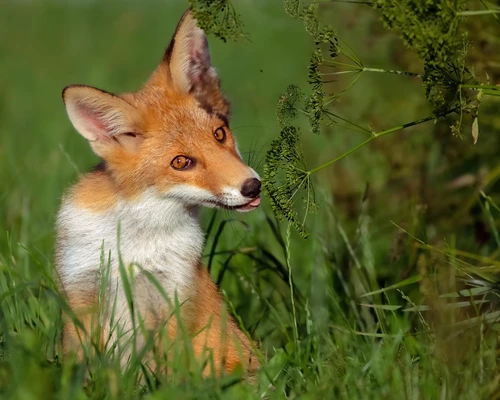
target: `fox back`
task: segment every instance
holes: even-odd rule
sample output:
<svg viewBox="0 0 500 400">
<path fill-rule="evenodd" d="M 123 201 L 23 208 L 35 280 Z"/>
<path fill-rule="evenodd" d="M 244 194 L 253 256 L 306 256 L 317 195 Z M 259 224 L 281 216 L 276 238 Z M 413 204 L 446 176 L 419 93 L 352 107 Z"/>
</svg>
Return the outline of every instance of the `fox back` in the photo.
<svg viewBox="0 0 500 400">
<path fill-rule="evenodd" d="M 168 303 L 145 273 L 152 274 L 170 298 L 176 297 L 183 305 L 182 322 L 193 332 L 219 317 L 223 304 L 201 261 L 204 239 L 197 215 L 199 206 L 225 208 L 243 212 L 255 209 L 260 203 L 260 180 L 255 171 L 243 163 L 229 125 L 230 111 L 228 102 L 221 92 L 219 79 L 210 62 L 207 39 L 189 10 L 180 20 L 173 38 L 159 65 L 139 92 L 116 95 L 89 86 L 71 85 L 64 89 L 63 98 L 69 118 L 78 132 L 89 141 L 91 148 L 102 160 L 96 169 L 81 178 L 64 196 L 57 222 L 56 264 L 61 288 L 71 307 L 84 322 L 82 331 L 69 321 L 65 327 L 63 342 L 64 352 L 74 351 L 81 354 L 82 336 L 90 340 L 89 332 L 95 329 L 93 314 L 100 306 L 98 292 L 101 265 L 109 263 L 108 302 L 105 314 L 108 319 L 102 329 L 109 329 L 109 316 L 113 314 L 124 332 L 134 329 L 120 276 L 119 263 L 134 265 L 134 304 L 149 330 L 158 329 L 172 311 Z M 228 323 L 229 336 L 222 334 L 219 327 L 207 329 L 201 338 L 193 337 L 193 348 L 201 355 L 206 349 L 227 366 L 248 362 L 250 344 L 230 319 Z M 169 335 L 175 337 L 177 323 L 168 326 Z M 101 339 L 110 332 L 102 332 Z"/>
</svg>

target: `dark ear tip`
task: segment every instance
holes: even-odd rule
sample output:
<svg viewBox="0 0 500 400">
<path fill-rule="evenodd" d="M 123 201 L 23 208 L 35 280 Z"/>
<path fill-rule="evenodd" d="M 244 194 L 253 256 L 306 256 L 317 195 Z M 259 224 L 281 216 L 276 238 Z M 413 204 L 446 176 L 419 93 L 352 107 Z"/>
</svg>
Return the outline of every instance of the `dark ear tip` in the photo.
<svg viewBox="0 0 500 400">
<path fill-rule="evenodd" d="M 71 88 L 72 85 L 67 85 L 69 86 L 64 87 L 61 94 L 62 96 L 63 102 L 65 102 L 65 98 L 66 92 L 69 88 Z"/>
<path fill-rule="evenodd" d="M 72 84 L 67 86 L 63 89 L 62 94 L 63 101 L 65 101 L 67 97 L 67 91 L 74 88 L 86 88 L 98 91 L 106 94 L 113 97 L 117 96 L 114 94 L 101 89 L 96 88 L 92 86 L 81 84 Z"/>
<path fill-rule="evenodd" d="M 189 15 L 193 16 L 193 11 L 192 7 L 191 7 L 187 9 L 183 14 L 180 20 L 184 19 L 187 15 Z"/>
<path fill-rule="evenodd" d="M 192 8 L 188 8 L 181 16 L 177 25 L 176 32 L 185 20 L 189 17 L 195 20 Z"/>
<path fill-rule="evenodd" d="M 163 56 L 162 61 L 169 63 L 170 61 L 173 50 L 175 43 L 175 38 L 180 28 L 186 19 L 188 17 L 192 17 L 190 18 L 195 19 L 193 13 L 192 8 L 188 8 L 182 15 L 180 18 L 175 31 L 168 47 L 165 51 Z"/>
<path fill-rule="evenodd" d="M 62 97 L 64 103 L 66 99 L 67 90 L 76 87 L 80 87 L 85 85 L 74 84 L 70 84 L 72 85 L 67 85 L 67 86 L 63 88 L 62 93 Z"/>
</svg>

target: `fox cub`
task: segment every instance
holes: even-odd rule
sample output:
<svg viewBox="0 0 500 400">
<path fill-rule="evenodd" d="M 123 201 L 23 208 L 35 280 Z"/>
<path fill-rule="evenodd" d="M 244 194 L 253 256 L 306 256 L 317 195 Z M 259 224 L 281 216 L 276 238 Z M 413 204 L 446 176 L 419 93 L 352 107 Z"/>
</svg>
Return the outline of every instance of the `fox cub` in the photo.
<svg viewBox="0 0 500 400">
<path fill-rule="evenodd" d="M 56 261 L 61 290 L 81 324 L 66 320 L 63 334 L 63 353 L 73 352 L 82 358 L 82 343 L 104 350 L 119 349 L 122 363 L 126 364 L 131 352 L 130 333 L 140 325 L 144 332 L 166 332 L 169 341 L 180 335 L 179 321 L 190 335 L 195 356 L 202 360 L 212 359 L 204 370 L 205 374 L 232 370 L 239 364 L 251 372 L 259 366 L 252 352 L 253 345 L 239 329 L 225 310 L 223 302 L 205 267 L 201 263 L 204 238 L 198 219 L 199 206 L 216 207 L 245 212 L 259 207 L 261 183 L 256 172 L 243 162 L 229 125 L 229 104 L 221 92 L 219 78 L 211 64 L 206 35 L 198 26 L 190 10 L 182 16 L 174 35 L 159 65 L 139 92 L 116 95 L 86 85 L 70 85 L 63 90 L 63 98 L 68 116 L 76 130 L 89 142 L 92 150 L 103 160 L 95 170 L 83 176 L 65 195 L 58 215 Z M 120 264 L 133 269 L 132 292 L 135 318 L 131 317 L 125 286 L 120 276 Z M 109 265 L 105 302 L 100 294 L 101 263 Z M 136 341 L 138 349 L 147 342 L 143 334 Z M 157 334 L 155 344 L 164 346 Z M 174 309 L 174 303 L 180 304 L 178 313 Z"/>
</svg>

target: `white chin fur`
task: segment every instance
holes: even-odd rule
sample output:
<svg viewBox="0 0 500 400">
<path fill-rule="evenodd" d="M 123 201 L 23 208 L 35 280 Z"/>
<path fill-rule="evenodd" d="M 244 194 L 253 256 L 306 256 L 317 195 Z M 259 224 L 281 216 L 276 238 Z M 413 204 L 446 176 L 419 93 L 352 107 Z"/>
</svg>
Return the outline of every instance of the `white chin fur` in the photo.
<svg viewBox="0 0 500 400">
<path fill-rule="evenodd" d="M 247 203 L 251 200 L 246 197 L 242 196 L 239 190 L 230 187 L 226 187 L 223 191 L 221 202 L 225 205 L 229 207 L 238 207 Z"/>
</svg>

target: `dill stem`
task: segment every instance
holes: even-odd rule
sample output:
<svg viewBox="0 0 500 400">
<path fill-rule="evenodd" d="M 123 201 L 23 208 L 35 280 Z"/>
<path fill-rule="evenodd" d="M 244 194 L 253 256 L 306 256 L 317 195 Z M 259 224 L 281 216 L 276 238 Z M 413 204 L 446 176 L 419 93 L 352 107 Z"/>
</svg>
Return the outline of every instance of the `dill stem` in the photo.
<svg viewBox="0 0 500 400">
<path fill-rule="evenodd" d="M 386 73 L 391 74 L 402 75 L 415 77 L 422 78 L 422 75 L 417 73 L 406 71 L 395 70 L 389 69 L 375 68 L 360 66 L 359 67 L 352 65 L 338 62 L 334 61 L 327 61 L 325 64 L 332 67 L 339 66 L 341 67 L 352 68 L 335 72 L 330 72 L 322 73 L 322 75 L 334 75 L 350 73 L 363 72 Z"/>
<path fill-rule="evenodd" d="M 338 75 L 352 73 L 357 73 L 360 71 L 357 69 L 353 70 L 345 70 L 341 71 L 331 72 L 322 73 L 321 75 L 326 76 L 334 75 Z"/>
<path fill-rule="evenodd" d="M 373 133 L 371 137 L 362 142 L 341 155 L 323 164 L 306 172 L 309 176 L 337 162 L 358 150 L 377 138 L 403 129 L 424 123 L 440 117 L 443 117 L 457 110 L 458 109 L 454 108 L 443 113 L 437 116 L 432 115 L 421 119 L 412 121 L 386 130 L 381 131 L 377 133 Z"/>
<path fill-rule="evenodd" d="M 422 78 L 422 75 L 416 73 L 404 71 L 395 70 L 391 70 L 376 68 L 375 68 L 364 67 L 360 70 L 369 72 L 386 73 L 393 74 L 410 76 Z"/>
<path fill-rule="evenodd" d="M 500 96 L 500 86 L 490 85 L 485 85 L 481 84 L 475 85 L 461 84 L 459 87 L 459 93 L 461 93 L 461 90 L 464 89 L 477 90 L 477 91 L 481 90 L 484 95 L 496 96 L 496 97 Z"/>
<path fill-rule="evenodd" d="M 370 1 L 354 0 L 328 0 L 335 3 L 345 3 L 356 4 L 360 4 L 364 5 L 373 6 L 374 3 Z"/>
<path fill-rule="evenodd" d="M 466 11 L 456 12 L 456 15 L 459 16 L 470 16 L 487 15 L 496 14 L 500 13 L 500 9 L 489 9 L 487 10 L 476 10 Z"/>
<path fill-rule="evenodd" d="M 286 234 L 286 262 L 288 270 L 288 277 L 290 289 L 290 296 L 292 308 L 293 324 L 295 345 L 297 345 L 297 350 L 299 350 L 298 343 L 299 336 L 298 335 L 298 328 L 296 310 L 294 298 L 294 286 L 292 276 L 291 261 L 290 248 L 290 244 L 291 226 L 292 225 L 288 224 Z"/>
<path fill-rule="evenodd" d="M 474 89 L 478 90 L 482 90 L 485 89 L 489 90 L 500 91 L 500 86 L 490 85 L 486 85 L 480 84 L 476 85 L 462 84 L 461 83 L 460 88 Z"/>
<path fill-rule="evenodd" d="M 359 130 L 358 129 L 359 132 L 372 134 L 370 131 L 357 124 L 338 115 L 328 111 L 325 111 L 325 115 L 326 114 L 329 116 L 336 118 L 353 126 L 358 128 Z"/>
<path fill-rule="evenodd" d="M 480 0 L 484 7 L 485 7 L 489 10 L 493 10 L 493 9 L 490 4 L 489 4 L 484 0 Z M 499 18 L 497 14 L 493 14 L 493 16 L 497 21 L 498 23 L 499 21 L 500 23 Z"/>
</svg>

